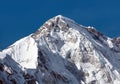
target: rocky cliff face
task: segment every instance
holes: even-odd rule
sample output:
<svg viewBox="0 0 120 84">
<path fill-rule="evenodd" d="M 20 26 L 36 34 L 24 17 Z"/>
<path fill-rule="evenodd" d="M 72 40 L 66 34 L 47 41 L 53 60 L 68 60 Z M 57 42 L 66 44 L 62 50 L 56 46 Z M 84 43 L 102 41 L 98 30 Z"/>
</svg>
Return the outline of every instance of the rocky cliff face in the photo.
<svg viewBox="0 0 120 84">
<path fill-rule="evenodd" d="M 102 34 L 92 27 L 85 27 L 81 25 L 79 25 L 72 20 L 68 18 L 59 15 L 44 23 L 36 32 L 16 42 L 12 45 L 5 49 L 0 52 L 0 84 L 120 84 L 120 45 L 119 38 L 116 38 L 112 39 Z"/>
</svg>

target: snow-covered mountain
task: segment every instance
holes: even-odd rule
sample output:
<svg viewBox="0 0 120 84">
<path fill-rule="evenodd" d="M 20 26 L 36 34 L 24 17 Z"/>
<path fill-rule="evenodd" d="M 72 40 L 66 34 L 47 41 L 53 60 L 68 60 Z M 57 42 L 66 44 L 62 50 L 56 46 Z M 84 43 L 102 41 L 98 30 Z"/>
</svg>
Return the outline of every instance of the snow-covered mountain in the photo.
<svg viewBox="0 0 120 84">
<path fill-rule="evenodd" d="M 120 84 L 120 38 L 110 38 L 97 31 L 97 30 L 92 27 L 86 27 L 78 24 L 69 18 L 59 15 L 44 23 L 36 32 L 16 42 L 12 45 L 8 47 L 8 48 L 1 51 L 0 52 L 0 84 Z"/>
</svg>

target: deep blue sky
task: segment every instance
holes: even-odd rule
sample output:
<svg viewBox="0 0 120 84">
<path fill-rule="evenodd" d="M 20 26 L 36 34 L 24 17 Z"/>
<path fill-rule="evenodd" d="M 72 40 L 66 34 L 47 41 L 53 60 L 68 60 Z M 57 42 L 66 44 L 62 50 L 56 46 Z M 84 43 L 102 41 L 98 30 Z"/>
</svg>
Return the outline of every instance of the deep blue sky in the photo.
<svg viewBox="0 0 120 84">
<path fill-rule="evenodd" d="M 1 0 L 0 3 L 0 49 L 6 48 L 6 47 L 10 45 L 17 40 L 34 32 L 47 20 L 52 17 L 57 15 L 60 14 L 64 16 L 68 17 L 75 20 L 78 23 L 87 26 L 93 26 L 98 30 L 105 34 L 106 35 L 111 37 L 115 37 L 120 36 L 120 0 Z"/>
</svg>

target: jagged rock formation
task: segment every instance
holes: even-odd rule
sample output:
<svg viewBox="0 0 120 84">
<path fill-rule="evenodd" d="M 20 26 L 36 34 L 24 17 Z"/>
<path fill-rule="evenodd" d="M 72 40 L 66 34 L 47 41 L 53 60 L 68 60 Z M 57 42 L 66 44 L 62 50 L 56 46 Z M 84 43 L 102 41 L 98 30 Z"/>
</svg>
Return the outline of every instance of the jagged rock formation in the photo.
<svg viewBox="0 0 120 84">
<path fill-rule="evenodd" d="M 34 33 L 16 42 L 12 45 L 8 47 L 8 48 L 1 51 L 0 52 L 0 84 L 120 84 L 120 39 L 116 38 L 112 39 L 102 34 L 92 27 L 87 27 L 80 25 L 79 25 L 72 20 L 68 18 L 59 15 L 49 20 L 44 24 Z"/>
</svg>

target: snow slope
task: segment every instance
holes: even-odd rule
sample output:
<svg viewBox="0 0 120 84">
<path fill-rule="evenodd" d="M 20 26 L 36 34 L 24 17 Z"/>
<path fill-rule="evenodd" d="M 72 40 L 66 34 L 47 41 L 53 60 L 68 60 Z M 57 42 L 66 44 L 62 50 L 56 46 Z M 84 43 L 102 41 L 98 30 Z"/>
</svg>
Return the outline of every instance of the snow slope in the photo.
<svg viewBox="0 0 120 84">
<path fill-rule="evenodd" d="M 12 45 L 5 49 L 0 52 L 0 83 L 5 84 L 120 84 L 120 38 L 110 38 L 97 31 L 95 28 L 91 27 L 86 27 L 78 24 L 74 21 L 66 17 L 64 17 L 60 15 L 57 16 L 52 18 L 46 22 L 34 33 L 16 42 Z"/>
</svg>

